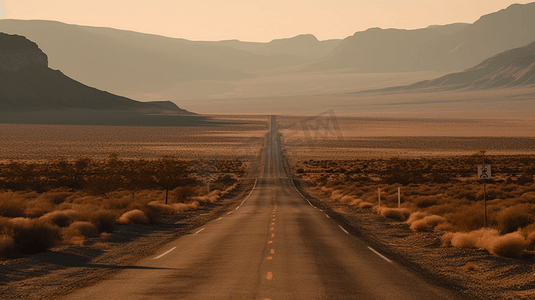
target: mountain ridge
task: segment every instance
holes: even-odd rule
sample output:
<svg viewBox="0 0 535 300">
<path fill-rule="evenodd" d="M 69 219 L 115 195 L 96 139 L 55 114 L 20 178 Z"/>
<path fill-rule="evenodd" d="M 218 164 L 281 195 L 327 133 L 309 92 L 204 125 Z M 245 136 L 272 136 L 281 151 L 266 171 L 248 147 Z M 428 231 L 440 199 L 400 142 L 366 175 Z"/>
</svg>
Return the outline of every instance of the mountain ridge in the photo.
<svg viewBox="0 0 535 300">
<path fill-rule="evenodd" d="M 475 22 L 471 24 L 457 23 L 411 30 L 371 28 L 367 30 L 358 32 L 347 38 L 328 56 L 303 68 L 302 71 L 325 71 L 345 68 L 359 73 L 380 72 L 445 71 L 463 70 L 472 66 L 491 56 L 506 50 L 523 46 L 535 40 L 535 3 L 515 4 L 496 12 L 482 16 Z"/>
<path fill-rule="evenodd" d="M 141 102 L 116 95 L 87 86 L 64 75 L 61 71 L 48 68 L 47 56 L 36 43 L 18 35 L 11 35 L 0 33 L 0 91 L 0 109 L 4 112 L 25 112 L 47 110 L 57 110 L 80 109 L 110 111 L 120 111 L 136 113 L 151 113 L 185 115 L 193 115 L 170 102 Z"/>
<path fill-rule="evenodd" d="M 418 82 L 409 86 L 393 88 L 388 90 L 413 90 L 418 89 L 451 90 L 480 90 L 501 88 L 524 87 L 535 86 L 535 41 L 525 46 L 505 51 L 489 58 L 477 65 L 461 72 L 452 73 L 435 79 Z"/>
</svg>

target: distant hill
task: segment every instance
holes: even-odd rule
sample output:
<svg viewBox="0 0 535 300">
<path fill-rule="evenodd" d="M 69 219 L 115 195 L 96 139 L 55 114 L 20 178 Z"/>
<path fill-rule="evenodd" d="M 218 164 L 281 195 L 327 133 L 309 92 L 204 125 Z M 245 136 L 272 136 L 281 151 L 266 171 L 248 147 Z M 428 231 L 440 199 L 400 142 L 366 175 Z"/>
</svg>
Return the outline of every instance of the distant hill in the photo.
<svg viewBox="0 0 535 300">
<path fill-rule="evenodd" d="M 39 44 L 43 51 L 49 55 L 50 67 L 61 70 L 71 77 L 92 86 L 118 94 L 131 94 L 156 92 L 174 87 L 177 83 L 194 80 L 221 80 L 225 81 L 245 79 L 254 77 L 256 71 L 301 64 L 331 51 L 338 45 L 334 42 L 322 43 L 318 41 L 310 43 L 309 39 L 303 43 L 299 38 L 281 42 L 275 42 L 276 46 L 264 43 L 246 43 L 237 41 L 209 42 L 198 42 L 106 28 L 71 25 L 53 21 L 0 20 L 0 32 L 23 35 Z"/>
<path fill-rule="evenodd" d="M 215 42 L 218 44 L 263 55 L 277 55 L 284 54 L 299 57 L 305 61 L 310 61 L 322 58 L 328 55 L 337 47 L 341 44 L 342 40 L 337 39 L 320 41 L 313 35 L 309 34 L 303 34 L 291 38 L 275 39 L 268 43 L 263 43 L 243 42 L 235 40 Z"/>
<path fill-rule="evenodd" d="M 191 115 L 193 114 L 180 108 L 171 102 L 141 102 L 118 96 L 89 87 L 66 76 L 59 71 L 48 68 L 48 61 L 47 56 L 36 44 L 21 36 L 0 33 L 0 110 L 3 122 L 7 120 L 8 114 L 17 113 L 30 113 L 34 116 L 40 112 L 64 112 L 68 113 L 75 112 L 91 119 L 94 113 L 113 115 L 141 115 L 148 114 L 171 115 Z M 18 114 L 19 117 L 29 116 Z"/>
<path fill-rule="evenodd" d="M 535 42 L 526 46 L 506 51 L 492 57 L 484 61 L 478 65 L 462 72 L 454 73 L 432 80 L 419 82 L 409 86 L 390 89 L 393 90 L 435 89 L 446 90 L 457 90 L 461 89 L 472 90 L 477 90 L 499 88 L 520 87 L 535 86 Z"/>
<path fill-rule="evenodd" d="M 442 26 L 431 26 L 425 29 L 409 30 L 373 28 L 362 32 L 358 32 L 344 40 L 340 46 L 328 56 L 303 68 L 304 71 L 341 69 L 345 68 L 358 72 L 405 72 L 431 70 L 436 71 L 451 71 L 465 69 L 474 65 L 491 56 L 506 50 L 523 46 L 535 40 L 535 3 L 522 5 L 518 4 L 512 5 L 506 9 L 482 17 L 473 24 L 454 24 Z"/>
</svg>

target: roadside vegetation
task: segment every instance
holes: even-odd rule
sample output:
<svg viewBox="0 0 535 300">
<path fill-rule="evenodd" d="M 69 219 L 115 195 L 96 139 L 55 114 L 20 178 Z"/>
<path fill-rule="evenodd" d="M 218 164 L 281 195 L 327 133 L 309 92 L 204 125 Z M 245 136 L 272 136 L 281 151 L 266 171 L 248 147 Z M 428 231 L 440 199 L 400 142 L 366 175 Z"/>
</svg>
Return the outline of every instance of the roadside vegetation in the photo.
<svg viewBox="0 0 535 300">
<path fill-rule="evenodd" d="M 0 164 L 0 258 L 16 257 L 20 255 L 38 253 L 57 245 L 66 244 L 83 245 L 88 238 L 100 236 L 104 239 L 112 233 L 118 224 L 149 224 L 158 223 L 163 215 L 179 214 L 217 201 L 236 188 L 238 181 L 245 176 L 249 163 L 239 160 L 181 160 L 171 157 L 150 160 L 138 159 L 120 159 L 115 153 L 105 160 L 95 160 L 88 158 L 79 158 L 75 160 L 59 160 L 39 162 L 14 161 Z"/>
<path fill-rule="evenodd" d="M 363 211 L 373 211 L 385 217 L 404 222 L 414 231 L 434 231 L 443 232 L 442 245 L 466 248 L 483 248 L 496 255 L 510 257 L 521 257 L 535 249 L 535 156 L 489 156 L 485 162 L 492 165 L 492 179 L 487 181 L 487 219 L 488 225 L 485 229 L 484 195 L 482 182 L 477 179 L 477 165 L 482 163 L 481 155 L 404 159 L 399 158 L 358 160 L 310 160 L 298 162 L 295 168 L 296 176 L 327 195 L 331 201 L 342 203 Z M 398 208 L 398 187 L 401 188 L 401 206 Z M 381 206 L 378 205 L 378 191 L 381 187 Z"/>
</svg>

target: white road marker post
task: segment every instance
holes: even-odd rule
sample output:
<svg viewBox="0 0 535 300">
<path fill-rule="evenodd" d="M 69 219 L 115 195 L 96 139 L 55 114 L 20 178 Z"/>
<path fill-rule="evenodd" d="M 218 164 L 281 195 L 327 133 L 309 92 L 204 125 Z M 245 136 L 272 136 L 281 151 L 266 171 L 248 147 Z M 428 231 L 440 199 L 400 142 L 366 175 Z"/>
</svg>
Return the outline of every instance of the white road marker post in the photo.
<svg viewBox="0 0 535 300">
<path fill-rule="evenodd" d="M 398 208 L 400 208 L 401 204 L 401 200 L 400 187 L 398 187 Z"/>
<path fill-rule="evenodd" d="M 380 208 L 381 205 L 381 188 L 378 188 L 378 204 Z"/>
</svg>

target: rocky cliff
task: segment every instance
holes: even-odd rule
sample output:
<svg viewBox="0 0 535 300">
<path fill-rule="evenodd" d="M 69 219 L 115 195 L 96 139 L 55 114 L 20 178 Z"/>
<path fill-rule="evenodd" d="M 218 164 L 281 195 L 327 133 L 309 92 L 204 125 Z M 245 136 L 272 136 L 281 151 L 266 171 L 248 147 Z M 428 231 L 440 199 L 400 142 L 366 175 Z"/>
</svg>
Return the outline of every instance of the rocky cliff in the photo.
<svg viewBox="0 0 535 300">
<path fill-rule="evenodd" d="M 4 33 L 0 33 L 0 70 L 10 72 L 18 71 L 23 69 L 32 68 L 48 68 L 48 59 L 46 54 L 41 51 L 37 44 L 26 39 L 25 37 L 16 35 L 9 35 Z"/>
<path fill-rule="evenodd" d="M 89 119 L 104 112 L 110 116 L 128 113 L 129 116 L 148 114 L 155 115 L 191 115 L 193 114 L 180 108 L 170 101 L 150 102 L 141 102 L 119 96 L 87 86 L 68 77 L 60 71 L 49 69 L 47 55 L 40 50 L 38 45 L 22 36 L 0 33 L 0 113 L 19 112 L 47 112 L 50 116 L 52 111 L 59 111 L 76 110 Z M 5 121 L 7 116 L 2 115 Z"/>
</svg>

